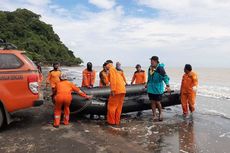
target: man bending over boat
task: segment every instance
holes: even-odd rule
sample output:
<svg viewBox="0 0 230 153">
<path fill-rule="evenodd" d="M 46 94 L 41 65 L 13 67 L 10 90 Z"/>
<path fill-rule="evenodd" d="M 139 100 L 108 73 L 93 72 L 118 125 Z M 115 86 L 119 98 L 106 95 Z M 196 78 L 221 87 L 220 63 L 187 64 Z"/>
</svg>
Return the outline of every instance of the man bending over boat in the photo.
<svg viewBox="0 0 230 153">
<path fill-rule="evenodd" d="M 93 96 L 88 96 L 72 83 L 67 80 L 67 78 L 66 74 L 62 73 L 60 77 L 60 82 L 55 86 L 55 90 L 56 94 L 54 99 L 55 99 L 54 117 L 54 122 L 53 126 L 56 128 L 58 128 L 60 124 L 61 115 L 62 107 L 63 105 L 64 107 L 64 125 L 68 125 L 69 123 L 69 116 L 70 112 L 69 107 L 71 103 L 72 99 L 72 97 L 71 93 L 74 91 L 78 93 L 81 96 L 87 99 L 91 99 L 92 97 Z"/>
</svg>

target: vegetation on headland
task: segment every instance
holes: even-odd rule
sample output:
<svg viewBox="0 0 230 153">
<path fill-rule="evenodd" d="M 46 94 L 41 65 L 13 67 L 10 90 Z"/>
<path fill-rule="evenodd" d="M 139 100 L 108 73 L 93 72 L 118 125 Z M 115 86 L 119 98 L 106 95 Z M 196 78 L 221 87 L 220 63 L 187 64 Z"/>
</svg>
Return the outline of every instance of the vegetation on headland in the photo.
<svg viewBox="0 0 230 153">
<path fill-rule="evenodd" d="M 55 33 L 51 25 L 45 23 L 40 20 L 41 16 L 30 11 L 26 9 L 18 9 L 12 12 L 4 11 L 0 11 L 0 39 L 6 40 L 8 42 L 15 44 L 19 50 L 25 50 L 28 56 L 34 61 L 41 62 L 47 64 L 51 64 L 55 62 L 59 62 L 63 65 L 71 66 L 72 65 L 79 65 L 84 62 L 79 58 L 74 56 L 73 51 L 69 50 L 60 40 L 59 36 Z"/>
</svg>

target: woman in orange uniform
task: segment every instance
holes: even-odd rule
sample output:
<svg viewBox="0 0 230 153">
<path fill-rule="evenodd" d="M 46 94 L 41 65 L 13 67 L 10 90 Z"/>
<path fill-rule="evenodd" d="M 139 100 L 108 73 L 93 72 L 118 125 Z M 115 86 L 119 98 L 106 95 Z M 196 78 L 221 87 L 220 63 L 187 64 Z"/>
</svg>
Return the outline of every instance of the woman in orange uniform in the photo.
<svg viewBox="0 0 230 153">
<path fill-rule="evenodd" d="M 72 99 L 72 94 L 71 96 L 72 91 L 74 91 L 78 93 L 81 96 L 87 99 L 91 99 L 93 97 L 89 96 L 88 96 L 72 83 L 68 81 L 67 82 L 67 78 L 66 74 L 62 73 L 60 77 L 60 82 L 56 84 L 56 88 L 55 89 L 56 93 L 55 100 L 54 117 L 54 122 L 53 126 L 56 128 L 58 128 L 60 124 L 61 115 L 62 107 L 63 105 L 64 107 L 64 125 L 68 125 L 69 123 L 69 116 L 70 112 L 69 107 L 71 103 Z"/>
<path fill-rule="evenodd" d="M 121 65 L 118 61 L 116 64 L 116 68 L 117 72 L 121 75 L 125 83 L 126 85 L 127 83 L 126 78 L 124 72 L 121 68 Z"/>
<path fill-rule="evenodd" d="M 117 71 L 112 64 L 114 63 L 110 60 L 107 60 L 106 63 L 106 67 L 109 72 L 109 76 L 108 76 L 110 84 L 111 93 L 108 101 L 107 112 L 107 121 L 109 125 L 119 125 L 120 123 L 120 118 L 122 111 L 123 104 L 125 96 L 126 90 L 124 81 L 120 74 Z"/>
<path fill-rule="evenodd" d="M 195 109 L 195 101 L 197 89 L 198 84 L 198 80 L 197 75 L 196 73 L 192 71 L 192 66 L 190 64 L 186 64 L 184 70 L 185 74 L 183 76 L 181 86 L 181 101 L 183 112 L 183 116 L 186 117 L 187 117 L 188 113 L 188 108 L 189 108 L 191 115 L 191 117 Z"/>
<path fill-rule="evenodd" d="M 135 81 L 135 84 L 145 84 L 146 82 L 146 75 L 145 71 L 141 69 L 141 65 L 139 64 L 136 65 L 136 70 L 138 70 L 134 73 L 131 83 L 132 85 Z"/>
<path fill-rule="evenodd" d="M 96 72 L 91 68 L 93 67 L 91 62 L 88 62 L 87 64 L 87 68 L 82 72 L 83 79 L 82 77 L 82 87 L 92 88 L 94 85 L 96 76 Z"/>
</svg>

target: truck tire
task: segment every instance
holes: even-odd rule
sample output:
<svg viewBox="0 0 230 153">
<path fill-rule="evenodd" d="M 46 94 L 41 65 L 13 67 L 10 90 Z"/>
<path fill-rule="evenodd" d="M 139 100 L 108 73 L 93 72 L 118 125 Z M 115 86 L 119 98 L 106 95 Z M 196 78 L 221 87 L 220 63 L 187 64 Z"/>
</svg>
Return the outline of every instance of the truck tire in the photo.
<svg viewBox="0 0 230 153">
<path fill-rule="evenodd" d="M 4 125 L 4 120 L 5 118 L 4 117 L 3 110 L 0 105 L 0 129 L 2 129 Z"/>
</svg>

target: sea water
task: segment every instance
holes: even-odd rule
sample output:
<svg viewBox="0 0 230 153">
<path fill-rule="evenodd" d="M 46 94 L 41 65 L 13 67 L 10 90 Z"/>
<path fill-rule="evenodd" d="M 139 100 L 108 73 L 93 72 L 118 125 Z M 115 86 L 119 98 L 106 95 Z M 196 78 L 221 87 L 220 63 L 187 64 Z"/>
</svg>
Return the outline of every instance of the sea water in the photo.
<svg viewBox="0 0 230 153">
<path fill-rule="evenodd" d="M 228 99 L 230 99 L 230 68 L 197 68 L 193 70 L 198 74 L 199 84 L 198 91 L 198 95 L 215 98 Z M 182 78 L 184 71 L 183 73 L 183 68 L 167 68 L 166 66 L 166 71 L 170 79 L 171 88 L 174 90 L 179 90 L 180 88 Z M 73 78 L 73 82 L 80 86 L 81 85 L 82 77 L 82 71 L 86 68 L 84 67 L 63 67 L 62 70 L 67 72 L 68 76 L 72 78 Z M 135 73 L 135 68 L 131 67 L 124 67 L 123 69 L 128 82 L 129 83 L 131 82 L 134 71 Z M 96 79 L 95 86 L 99 86 L 99 72 L 101 71 L 101 67 L 94 67 L 94 69 L 97 73 Z M 147 73 L 147 68 L 143 68 L 144 69 Z"/>
</svg>

